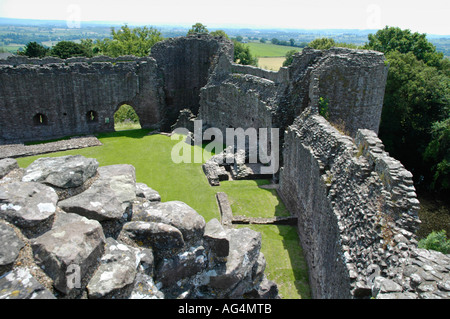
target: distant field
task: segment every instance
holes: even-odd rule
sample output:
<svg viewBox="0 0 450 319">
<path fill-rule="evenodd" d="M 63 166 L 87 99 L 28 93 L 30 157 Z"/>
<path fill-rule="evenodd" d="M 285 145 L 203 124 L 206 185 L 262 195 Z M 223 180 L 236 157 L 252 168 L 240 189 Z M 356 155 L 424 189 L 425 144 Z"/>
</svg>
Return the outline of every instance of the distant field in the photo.
<svg viewBox="0 0 450 319">
<path fill-rule="evenodd" d="M 249 42 L 251 43 L 247 43 L 247 44 L 250 48 L 252 54 L 258 57 L 284 57 L 287 51 L 294 50 L 301 51 L 301 48 L 296 47 L 286 46 L 275 45 L 271 43 Z"/>
<path fill-rule="evenodd" d="M 260 57 L 262 58 L 258 58 L 258 67 L 259 67 L 266 70 L 278 71 L 282 65 L 285 60 L 285 57 Z"/>
<path fill-rule="evenodd" d="M 275 45 L 271 43 L 250 42 L 246 44 L 250 47 L 251 53 L 258 58 L 258 65 L 259 67 L 267 70 L 278 71 L 281 66 L 285 60 L 285 56 L 288 51 L 293 50 L 301 51 L 301 48 L 288 46 Z"/>
</svg>

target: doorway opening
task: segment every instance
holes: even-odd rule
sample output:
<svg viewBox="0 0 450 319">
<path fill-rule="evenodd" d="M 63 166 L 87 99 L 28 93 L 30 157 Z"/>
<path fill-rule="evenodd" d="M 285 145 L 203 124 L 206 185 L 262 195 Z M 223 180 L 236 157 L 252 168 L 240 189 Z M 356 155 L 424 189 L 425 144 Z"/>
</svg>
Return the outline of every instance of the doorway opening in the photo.
<svg viewBox="0 0 450 319">
<path fill-rule="evenodd" d="M 114 114 L 114 125 L 115 131 L 132 130 L 141 129 L 140 121 L 139 117 L 132 106 L 128 104 L 122 104 Z"/>
</svg>

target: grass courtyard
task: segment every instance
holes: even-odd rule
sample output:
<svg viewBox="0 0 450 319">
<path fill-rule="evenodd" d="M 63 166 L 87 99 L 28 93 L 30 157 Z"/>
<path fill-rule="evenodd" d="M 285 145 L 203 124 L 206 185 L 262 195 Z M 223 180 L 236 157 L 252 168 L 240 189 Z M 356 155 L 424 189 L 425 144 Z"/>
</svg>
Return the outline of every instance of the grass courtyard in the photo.
<svg viewBox="0 0 450 319">
<path fill-rule="evenodd" d="M 260 184 L 268 184 L 270 181 L 230 181 L 222 182 L 220 187 L 211 187 L 202 171 L 201 163 L 174 163 L 171 158 L 172 147 L 179 142 L 163 135 L 148 135 L 148 130 L 142 129 L 101 134 L 97 136 L 104 145 L 84 149 L 67 151 L 22 158 L 18 158 L 19 165 L 24 168 L 40 157 L 51 157 L 80 154 L 86 157 L 96 158 L 101 166 L 117 164 L 132 164 L 136 169 L 136 180 L 146 184 L 159 192 L 163 201 L 181 200 L 192 207 L 208 221 L 214 218 L 220 219 L 218 206 L 215 197 L 216 192 L 224 192 L 228 195 L 234 214 L 255 217 L 285 216 L 289 214 L 274 190 L 261 188 Z M 277 283 L 282 297 L 288 299 L 310 298 L 307 269 L 299 242 L 296 228 L 292 226 L 266 225 L 239 225 L 239 227 L 248 227 L 262 233 L 262 249 L 267 261 L 266 273 L 269 278 Z M 193 151 L 195 147 L 187 146 Z M 212 155 L 208 153 L 206 157 Z"/>
</svg>

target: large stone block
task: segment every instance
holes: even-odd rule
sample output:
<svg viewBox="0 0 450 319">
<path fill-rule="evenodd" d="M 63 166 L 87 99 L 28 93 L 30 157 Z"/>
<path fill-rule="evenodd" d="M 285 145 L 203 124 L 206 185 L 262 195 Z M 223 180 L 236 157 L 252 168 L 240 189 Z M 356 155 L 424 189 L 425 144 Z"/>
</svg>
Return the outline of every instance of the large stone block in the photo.
<svg viewBox="0 0 450 319">
<path fill-rule="evenodd" d="M 85 283 L 81 280 L 91 275 L 95 269 L 104 251 L 105 239 L 102 228 L 99 222 L 82 217 L 81 219 L 58 226 L 54 228 L 37 238 L 31 243 L 34 255 L 36 261 L 50 278 L 53 279 L 55 288 L 66 295 L 77 288 L 82 288 Z"/>
<path fill-rule="evenodd" d="M 56 210 L 56 206 L 58 199 L 56 192 L 50 187 L 36 182 L 12 182 L 0 186 L 0 217 L 12 223 L 22 229 L 26 230 L 28 236 L 32 236 L 34 232 L 39 232 L 49 226 L 53 219 Z"/>
<path fill-rule="evenodd" d="M 80 155 L 67 156 L 52 158 L 40 158 L 29 165 L 24 174 L 22 181 L 27 182 L 38 182 L 61 188 L 71 188 L 81 186 L 87 180 L 95 175 L 99 164 L 96 159 L 86 158 Z"/>
</svg>

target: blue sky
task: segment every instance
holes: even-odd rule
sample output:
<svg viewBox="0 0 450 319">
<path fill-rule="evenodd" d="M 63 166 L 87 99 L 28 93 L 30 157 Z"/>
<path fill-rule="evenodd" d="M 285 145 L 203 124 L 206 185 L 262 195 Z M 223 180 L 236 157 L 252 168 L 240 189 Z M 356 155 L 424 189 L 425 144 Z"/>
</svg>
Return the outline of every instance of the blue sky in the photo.
<svg viewBox="0 0 450 319">
<path fill-rule="evenodd" d="M 61 20 L 74 21 L 113 21 L 123 23 L 141 23 L 151 25 L 173 24 L 184 25 L 191 25 L 197 22 L 201 22 L 211 28 L 234 25 L 254 27 L 266 27 L 316 29 L 332 28 L 369 29 L 378 29 L 387 25 L 400 27 L 423 33 L 450 35 L 450 1 L 434 0 L 421 1 L 409 0 L 323 0 L 319 1 L 307 0 L 160 0 L 111 0 L 107 1 L 85 0 L 0 0 L 0 17 Z"/>
</svg>

